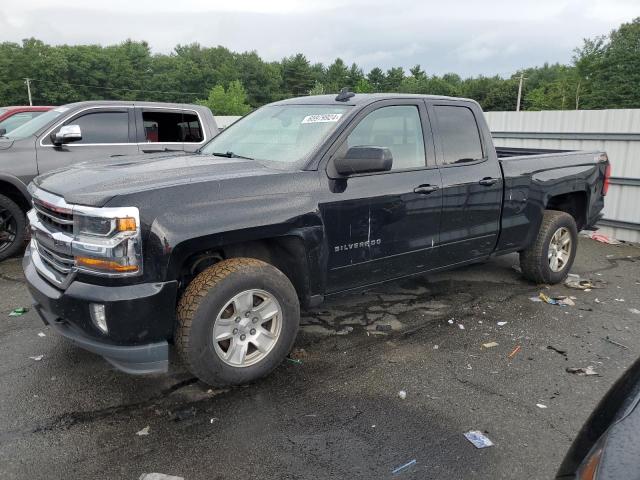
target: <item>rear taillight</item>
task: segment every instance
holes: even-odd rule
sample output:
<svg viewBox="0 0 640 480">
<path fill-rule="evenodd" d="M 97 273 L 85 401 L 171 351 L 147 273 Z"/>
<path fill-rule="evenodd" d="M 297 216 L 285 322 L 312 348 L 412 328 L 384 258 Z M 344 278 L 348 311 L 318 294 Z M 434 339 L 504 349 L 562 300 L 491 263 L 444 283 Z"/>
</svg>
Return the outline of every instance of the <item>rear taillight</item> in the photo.
<svg viewBox="0 0 640 480">
<path fill-rule="evenodd" d="M 610 182 L 611 166 L 607 164 L 605 171 L 604 181 L 602 190 L 602 194 L 603 196 L 607 194 L 609 188 Z"/>
</svg>

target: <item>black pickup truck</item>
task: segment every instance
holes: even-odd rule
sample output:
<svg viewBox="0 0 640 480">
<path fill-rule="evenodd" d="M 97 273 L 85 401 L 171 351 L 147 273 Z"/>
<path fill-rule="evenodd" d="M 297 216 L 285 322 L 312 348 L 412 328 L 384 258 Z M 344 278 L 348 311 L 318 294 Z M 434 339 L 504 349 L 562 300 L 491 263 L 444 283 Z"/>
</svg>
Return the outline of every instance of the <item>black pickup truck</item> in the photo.
<svg viewBox="0 0 640 480">
<path fill-rule="evenodd" d="M 556 283 L 565 278 L 576 255 L 578 230 L 592 227 L 600 217 L 608 182 L 608 158 L 600 151 L 541 151 L 495 148 L 480 107 L 473 100 L 394 94 L 356 95 L 343 91 L 339 96 L 315 96 L 281 101 L 259 109 L 229 127 L 194 154 L 160 153 L 137 158 L 123 157 L 82 163 L 36 178 L 29 186 L 34 205 L 29 214 L 33 237 L 24 259 L 24 271 L 36 308 L 45 323 L 71 341 L 102 356 L 118 368 L 133 373 L 159 372 L 168 369 L 170 346 L 174 346 L 192 373 L 213 386 L 253 381 L 274 369 L 291 350 L 298 328 L 300 307 L 316 307 L 326 296 L 402 277 L 448 269 L 519 251 L 523 275 L 534 282 Z"/>
</svg>

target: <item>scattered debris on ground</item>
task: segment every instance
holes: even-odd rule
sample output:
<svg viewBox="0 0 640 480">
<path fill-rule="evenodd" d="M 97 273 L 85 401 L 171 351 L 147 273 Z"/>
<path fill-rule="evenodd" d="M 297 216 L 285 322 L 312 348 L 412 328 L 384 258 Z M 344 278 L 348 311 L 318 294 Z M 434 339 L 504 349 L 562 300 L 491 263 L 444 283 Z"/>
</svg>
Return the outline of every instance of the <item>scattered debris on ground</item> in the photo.
<svg viewBox="0 0 640 480">
<path fill-rule="evenodd" d="M 594 281 L 592 280 L 583 278 L 576 274 L 569 274 L 565 280 L 564 284 L 566 287 L 585 291 L 589 291 L 595 288 L 604 288 L 601 280 Z"/>
<path fill-rule="evenodd" d="M 622 348 L 624 349 L 628 349 L 628 347 L 627 346 L 623 344 L 613 340 L 607 336 L 602 339 L 612 344 Z"/>
<path fill-rule="evenodd" d="M 487 348 L 491 348 L 495 347 L 499 345 L 497 342 L 493 341 L 492 342 L 484 343 L 482 346 L 482 347 Z"/>
<path fill-rule="evenodd" d="M 542 299 L 538 296 L 533 296 L 535 297 L 530 297 L 529 300 L 533 302 L 542 302 Z"/>
<path fill-rule="evenodd" d="M 554 305 L 567 306 L 575 306 L 575 302 L 569 297 L 565 296 L 549 296 L 542 292 L 540 292 L 539 297 L 542 301 L 548 304 Z"/>
<path fill-rule="evenodd" d="M 407 395 L 407 392 L 403 390 L 402 390 L 398 392 L 398 397 L 403 400 L 406 399 Z"/>
<path fill-rule="evenodd" d="M 352 332 L 353 331 L 353 327 L 349 326 L 345 326 L 340 330 L 335 333 L 337 335 L 346 335 Z"/>
<path fill-rule="evenodd" d="M 37 356 L 30 356 L 29 358 L 35 361 L 41 361 L 43 359 L 44 355 L 39 355 Z"/>
<path fill-rule="evenodd" d="M 163 474 L 161 473 L 145 473 L 140 476 L 138 480 L 185 480 L 183 479 L 185 478 L 176 476 Z"/>
<path fill-rule="evenodd" d="M 294 348 L 288 356 L 292 359 L 299 359 L 297 360 L 303 359 L 308 357 L 308 354 L 305 349 L 301 348 Z"/>
<path fill-rule="evenodd" d="M 504 321 L 501 321 L 497 322 L 498 327 L 499 326 L 503 326 L 507 324 L 509 322 Z"/>
<path fill-rule="evenodd" d="M 43 332 L 39 332 L 38 335 L 40 337 L 46 337 L 46 334 Z M 639 314 L 640 312 L 640 311 L 638 312 Z"/>
<path fill-rule="evenodd" d="M 465 328 L 463 324 L 458 324 L 458 328 L 462 330 L 465 330 Z"/>
<path fill-rule="evenodd" d="M 475 430 L 464 433 L 465 438 L 470 442 L 477 448 L 480 449 L 490 447 L 494 445 L 492 441 L 486 436 L 481 432 L 477 430 Z"/>
<path fill-rule="evenodd" d="M 548 407 L 546 405 L 539 403 L 537 403 L 536 406 L 541 409 L 547 409 Z"/>
<path fill-rule="evenodd" d="M 23 315 L 29 311 L 29 309 L 25 307 L 20 307 L 16 308 L 9 313 L 9 316 L 12 317 L 22 316 Z"/>
<path fill-rule="evenodd" d="M 549 350 L 551 350 L 567 358 L 567 351 L 550 345 L 549 344 L 546 348 Z"/>
<path fill-rule="evenodd" d="M 511 359 L 515 357 L 520 351 L 521 350 L 521 346 L 519 345 L 517 345 L 514 349 L 508 356 L 509 359 Z"/>
<path fill-rule="evenodd" d="M 628 310 L 630 313 L 640 315 L 640 309 L 633 308 L 629 308 Z"/>
<path fill-rule="evenodd" d="M 396 474 L 401 472 L 409 468 L 417 463 L 416 459 L 413 459 L 405 464 L 398 467 L 392 470 L 392 474 Z"/>
<path fill-rule="evenodd" d="M 617 302 L 624 302 L 626 301 L 622 298 L 615 298 L 614 300 Z"/>
<path fill-rule="evenodd" d="M 379 331 L 385 332 L 387 331 L 391 331 L 392 329 L 392 325 L 390 324 L 376 324 L 376 330 Z"/>
<path fill-rule="evenodd" d="M 298 365 L 302 365 L 303 363 L 303 361 L 302 360 L 289 357 L 285 358 L 290 362 Z"/>
<path fill-rule="evenodd" d="M 588 366 L 586 367 L 570 367 L 566 368 L 566 372 L 573 374 L 575 374 L 581 376 L 597 376 L 600 374 L 594 370 L 592 366 Z"/>
<path fill-rule="evenodd" d="M 149 435 L 150 431 L 150 426 L 147 426 L 142 429 L 136 432 L 136 435 L 141 436 L 145 436 Z"/>
<path fill-rule="evenodd" d="M 589 232 L 586 236 L 592 239 L 601 243 L 603 243 L 611 245 L 621 245 L 622 243 L 620 241 L 598 232 Z"/>
</svg>

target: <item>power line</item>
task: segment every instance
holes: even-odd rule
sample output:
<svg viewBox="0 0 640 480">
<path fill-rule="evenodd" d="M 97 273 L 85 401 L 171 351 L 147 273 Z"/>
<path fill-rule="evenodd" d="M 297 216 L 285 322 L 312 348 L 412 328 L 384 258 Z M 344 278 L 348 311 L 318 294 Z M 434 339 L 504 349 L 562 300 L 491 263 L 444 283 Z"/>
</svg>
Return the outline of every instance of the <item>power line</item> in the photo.
<svg viewBox="0 0 640 480">
<path fill-rule="evenodd" d="M 60 82 L 36 79 L 28 79 L 32 82 L 36 82 L 52 84 L 56 85 L 69 86 L 108 90 L 127 91 L 131 92 L 150 93 L 175 94 L 194 95 L 201 96 L 205 95 L 206 97 L 207 93 L 188 92 L 178 91 L 167 91 L 153 90 L 137 89 L 133 89 L 122 87 L 107 87 L 92 85 L 70 83 L 68 82 Z"/>
</svg>

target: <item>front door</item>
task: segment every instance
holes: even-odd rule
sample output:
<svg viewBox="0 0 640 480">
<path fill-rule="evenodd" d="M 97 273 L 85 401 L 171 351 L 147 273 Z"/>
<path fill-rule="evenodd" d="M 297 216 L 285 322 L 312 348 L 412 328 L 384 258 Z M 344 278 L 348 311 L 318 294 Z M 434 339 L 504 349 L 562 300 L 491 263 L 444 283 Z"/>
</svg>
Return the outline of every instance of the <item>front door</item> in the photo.
<svg viewBox="0 0 640 480">
<path fill-rule="evenodd" d="M 437 246 L 442 202 L 440 174 L 433 161 L 434 150 L 425 105 L 419 101 L 399 100 L 376 103 L 364 110 L 345 133 L 332 157 L 343 155 L 352 146 L 375 146 L 389 148 L 394 159 L 391 171 L 373 174 L 354 175 L 348 178 L 328 181 L 329 195 L 320 205 L 329 247 L 327 293 L 374 283 L 405 275 L 409 273 L 427 270 L 434 264 L 433 249 Z"/>
<path fill-rule="evenodd" d="M 133 108 L 121 107 L 101 107 L 92 108 L 79 112 L 47 131 L 37 140 L 36 148 L 39 175 L 73 163 L 95 159 L 102 159 L 117 156 L 137 154 L 138 148 L 135 138 L 135 127 L 133 115 Z M 83 140 L 59 146 L 54 146 L 49 135 L 65 125 L 80 125 Z"/>
</svg>

